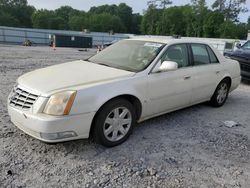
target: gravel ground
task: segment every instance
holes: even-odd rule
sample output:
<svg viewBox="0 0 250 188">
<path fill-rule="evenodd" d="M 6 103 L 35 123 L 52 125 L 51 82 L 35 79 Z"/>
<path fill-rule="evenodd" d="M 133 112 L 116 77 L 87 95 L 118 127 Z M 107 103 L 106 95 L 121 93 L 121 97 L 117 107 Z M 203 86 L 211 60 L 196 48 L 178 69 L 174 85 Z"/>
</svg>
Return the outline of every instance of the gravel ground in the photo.
<svg viewBox="0 0 250 188">
<path fill-rule="evenodd" d="M 250 143 L 249 139 L 250 133 L 250 84 L 243 84 L 231 94 L 227 103 L 221 108 L 213 108 L 205 104 L 195 106 L 146 121 L 136 126 L 132 135 L 127 142 L 119 146 L 108 149 L 87 140 L 82 140 L 50 145 L 41 142 L 23 133 L 12 124 L 7 113 L 6 104 L 7 97 L 14 84 L 17 77 L 29 71 L 39 68 L 78 59 L 83 59 L 91 55 L 94 51 L 85 52 L 74 49 L 58 49 L 54 51 L 48 47 L 25 47 L 0 45 L 0 149 L 0 187 L 141 187 L 228 187 L 250 187 Z M 229 128 L 224 126 L 223 121 L 232 120 L 238 122 L 240 126 Z"/>
</svg>

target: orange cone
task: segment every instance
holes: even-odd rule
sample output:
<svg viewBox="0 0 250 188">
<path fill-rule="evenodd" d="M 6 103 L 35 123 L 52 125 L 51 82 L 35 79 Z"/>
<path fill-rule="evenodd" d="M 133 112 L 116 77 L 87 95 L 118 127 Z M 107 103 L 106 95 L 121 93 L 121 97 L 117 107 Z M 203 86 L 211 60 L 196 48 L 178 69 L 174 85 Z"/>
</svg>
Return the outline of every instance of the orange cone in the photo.
<svg viewBox="0 0 250 188">
<path fill-rule="evenodd" d="M 99 46 L 97 46 L 97 53 L 101 52 L 101 47 Z"/>
</svg>

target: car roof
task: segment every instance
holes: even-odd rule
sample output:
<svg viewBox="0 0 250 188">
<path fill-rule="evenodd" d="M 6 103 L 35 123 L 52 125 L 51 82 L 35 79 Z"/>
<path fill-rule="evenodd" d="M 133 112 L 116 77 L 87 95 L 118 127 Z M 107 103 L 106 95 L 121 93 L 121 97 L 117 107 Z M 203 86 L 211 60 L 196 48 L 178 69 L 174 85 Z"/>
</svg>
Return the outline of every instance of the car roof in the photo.
<svg viewBox="0 0 250 188">
<path fill-rule="evenodd" d="M 128 40 L 141 41 L 150 42 L 161 43 L 170 45 L 170 44 L 187 43 L 192 43 L 205 44 L 209 45 L 207 43 L 199 39 L 195 40 L 196 39 L 177 39 L 170 37 L 133 37 L 135 38 L 126 39 Z"/>
</svg>

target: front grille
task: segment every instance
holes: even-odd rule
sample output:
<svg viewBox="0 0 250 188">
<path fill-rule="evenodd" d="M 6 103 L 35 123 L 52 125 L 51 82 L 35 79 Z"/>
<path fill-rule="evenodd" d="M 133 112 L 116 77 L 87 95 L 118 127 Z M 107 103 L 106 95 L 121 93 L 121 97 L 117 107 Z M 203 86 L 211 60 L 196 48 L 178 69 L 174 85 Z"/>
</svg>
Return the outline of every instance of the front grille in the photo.
<svg viewBox="0 0 250 188">
<path fill-rule="evenodd" d="M 245 71 L 250 72 L 250 66 L 242 63 L 240 63 L 241 69 L 241 70 Z"/>
<path fill-rule="evenodd" d="M 24 110 L 29 110 L 33 105 L 37 99 L 38 97 L 38 95 L 33 94 L 20 88 L 14 88 L 12 92 L 12 94 L 10 98 L 10 102 L 9 102 L 11 106 Z"/>
</svg>

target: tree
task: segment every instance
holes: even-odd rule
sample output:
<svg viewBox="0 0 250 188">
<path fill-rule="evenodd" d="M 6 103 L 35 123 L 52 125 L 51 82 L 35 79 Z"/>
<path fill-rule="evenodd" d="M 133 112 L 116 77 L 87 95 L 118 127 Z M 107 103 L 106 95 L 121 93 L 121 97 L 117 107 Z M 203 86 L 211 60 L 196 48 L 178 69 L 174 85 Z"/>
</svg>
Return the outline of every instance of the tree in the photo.
<svg viewBox="0 0 250 188">
<path fill-rule="evenodd" d="M 107 13 L 104 13 L 100 14 L 92 14 L 89 18 L 89 23 L 91 23 L 89 27 L 90 30 L 92 31 L 103 32 L 107 32 L 111 31 L 116 32 L 122 32 L 125 30 L 125 26 L 123 24 L 121 20 L 118 16 L 115 16 Z"/>
<path fill-rule="evenodd" d="M 63 18 L 64 22 L 68 23 L 70 18 L 70 16 L 74 16 L 80 13 L 80 11 L 72 8 L 73 7 L 67 6 L 61 6 L 61 7 L 55 10 L 55 14 L 58 18 L 59 17 Z M 66 27 L 65 29 L 67 29 Z"/>
<path fill-rule="evenodd" d="M 148 5 L 152 5 L 152 6 L 161 8 L 165 9 L 167 6 L 172 4 L 172 1 L 170 0 L 150 0 L 149 2 L 148 0 Z"/>
<path fill-rule="evenodd" d="M 112 15 L 117 15 L 117 5 L 113 4 L 114 5 L 103 5 L 96 7 L 95 6 L 90 8 L 89 12 L 87 12 L 91 15 L 92 14 L 97 14 L 108 13 Z"/>
<path fill-rule="evenodd" d="M 150 5 L 144 15 L 142 19 L 141 26 L 141 33 L 144 34 L 148 34 L 152 35 L 157 33 L 157 29 L 159 22 L 160 19 L 162 14 L 162 10 L 161 9 L 157 9 L 155 6 L 151 5 Z"/>
<path fill-rule="evenodd" d="M 0 6 L 13 6 L 11 7 L 16 6 L 27 6 L 27 0 L 0 0 Z"/>
<path fill-rule="evenodd" d="M 247 31 L 247 29 L 246 24 L 242 23 L 235 24 L 233 21 L 227 20 L 229 21 L 225 21 L 221 26 L 220 28 L 221 36 L 219 37 L 223 38 L 227 38 L 240 39 L 246 39 Z"/>
<path fill-rule="evenodd" d="M 223 14 L 218 11 L 210 11 L 207 15 L 204 21 L 203 29 L 204 33 L 203 37 L 214 38 L 219 38 L 220 36 L 220 30 L 217 28 L 220 28 L 224 21 L 224 17 Z"/>
<path fill-rule="evenodd" d="M 124 3 L 122 3 L 118 5 L 117 10 L 117 15 L 121 20 L 122 21 L 124 26 L 126 27 L 126 31 L 124 32 L 130 32 L 134 29 L 130 26 L 132 26 L 132 22 L 133 16 L 132 12 L 133 12 L 131 7 L 128 6 Z"/>
<path fill-rule="evenodd" d="M 19 20 L 18 21 L 15 17 L 8 13 L 4 12 L 0 10 L 0 25 L 3 26 L 7 26 L 18 27 L 20 25 Z"/>
<path fill-rule="evenodd" d="M 97 7 L 91 7 L 90 11 L 88 13 L 90 14 L 88 15 L 97 14 L 107 13 L 111 15 L 117 16 L 121 19 L 122 23 L 125 27 L 124 33 L 125 32 L 132 32 L 133 28 L 132 27 L 133 11 L 132 8 L 125 4 L 126 3 L 122 3 L 117 6 L 118 5 L 104 5 Z"/>
<path fill-rule="evenodd" d="M 197 26 L 196 21 L 197 17 L 195 11 L 194 13 L 193 7 L 189 5 L 184 5 L 186 6 L 182 6 L 182 10 L 184 17 L 185 23 L 187 23 L 185 28 L 186 34 L 183 36 L 191 37 L 196 35 L 196 28 Z"/>
<path fill-rule="evenodd" d="M 243 23 L 238 23 L 236 24 L 235 33 L 235 38 L 243 40 L 245 40 L 247 37 L 248 30 L 247 29 L 247 24 Z"/>
<path fill-rule="evenodd" d="M 195 35 L 193 36 L 198 37 L 202 37 L 203 35 L 203 27 L 204 21 L 207 15 L 208 11 L 208 9 L 206 5 L 206 1 L 204 0 L 191 0 L 193 9 L 195 13 L 196 16 L 194 24 L 195 30 Z"/>
<path fill-rule="evenodd" d="M 130 32 L 134 34 L 138 34 L 142 33 L 140 31 L 140 26 L 142 21 L 142 17 L 138 12 L 137 14 L 133 14 L 132 18 L 132 22 L 130 30 L 131 28 Z"/>
<path fill-rule="evenodd" d="M 238 17 L 240 13 L 244 13 L 248 11 L 249 10 L 245 7 L 246 1 L 247 0 L 215 0 L 214 5 L 213 3 L 212 8 L 221 12 L 224 16 L 226 20 L 226 21 L 231 20 L 234 22 L 239 22 Z"/>
<path fill-rule="evenodd" d="M 35 10 L 36 9 L 32 6 L 29 6 L 27 2 L 27 0 L 0 0 L 0 14 L 1 16 L 0 21 L 1 19 L 0 25 L 12 26 L 25 27 L 32 27 L 31 16 Z"/>
<path fill-rule="evenodd" d="M 66 28 L 65 22 L 63 18 L 59 16 L 56 15 L 54 11 L 50 11 L 45 9 L 43 9 L 36 11 L 32 16 L 32 20 L 33 26 L 34 28 L 45 29 L 60 29 L 62 30 Z"/>
<path fill-rule="evenodd" d="M 247 28 L 250 32 L 250 16 L 249 15 L 247 26 Z"/>
<path fill-rule="evenodd" d="M 183 12 L 181 7 L 174 6 L 176 7 L 171 7 L 167 9 L 165 9 L 161 17 L 158 25 L 157 26 L 157 34 L 162 35 L 185 35 L 186 33 L 185 28 L 186 30 L 186 24 Z"/>
<path fill-rule="evenodd" d="M 69 23 L 68 23 L 71 30 L 82 31 L 84 30 L 82 29 L 87 29 L 89 28 L 88 17 L 85 12 L 81 12 L 79 15 L 71 16 L 69 20 Z"/>
<path fill-rule="evenodd" d="M 43 9 L 42 9 L 40 10 L 39 10 L 33 13 L 32 18 L 33 27 L 36 28 L 41 29 L 39 28 L 44 29 L 52 29 L 49 26 L 49 20 L 54 16 L 54 12 L 52 11 L 47 10 Z"/>
</svg>

